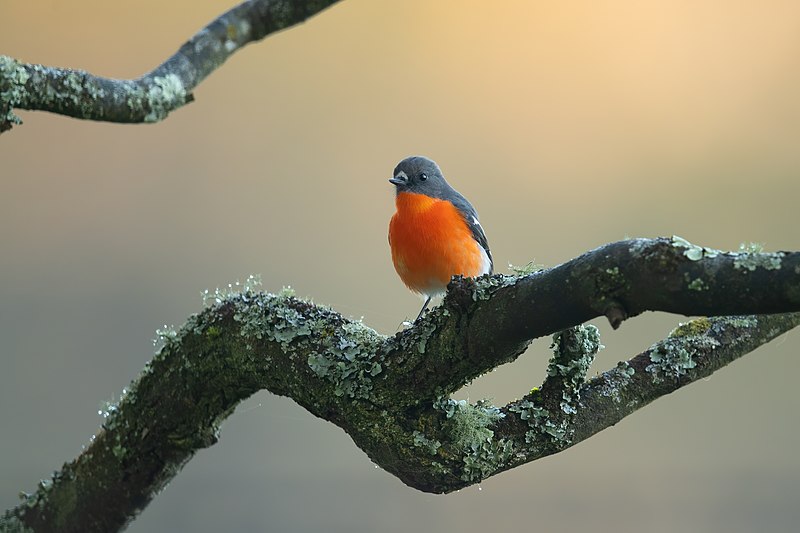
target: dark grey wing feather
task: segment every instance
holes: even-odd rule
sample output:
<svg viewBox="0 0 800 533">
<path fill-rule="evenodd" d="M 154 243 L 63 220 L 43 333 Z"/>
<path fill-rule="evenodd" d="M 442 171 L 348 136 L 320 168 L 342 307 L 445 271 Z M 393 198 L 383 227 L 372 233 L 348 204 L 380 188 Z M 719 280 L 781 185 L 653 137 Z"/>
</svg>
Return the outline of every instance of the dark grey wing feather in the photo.
<svg viewBox="0 0 800 533">
<path fill-rule="evenodd" d="M 478 220 L 478 216 L 476 211 L 469 201 L 456 191 L 452 189 L 452 197 L 447 199 L 457 208 L 464 218 L 472 233 L 473 237 L 485 250 L 490 261 L 490 267 L 489 274 L 493 274 L 493 261 L 487 239 L 483 229 Z"/>
</svg>

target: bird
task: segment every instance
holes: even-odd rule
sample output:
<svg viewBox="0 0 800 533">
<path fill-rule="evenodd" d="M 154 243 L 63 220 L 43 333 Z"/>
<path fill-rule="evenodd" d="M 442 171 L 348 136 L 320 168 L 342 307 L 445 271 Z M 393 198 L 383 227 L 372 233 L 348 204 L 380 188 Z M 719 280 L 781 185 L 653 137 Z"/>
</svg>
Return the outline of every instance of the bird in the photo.
<svg viewBox="0 0 800 533">
<path fill-rule="evenodd" d="M 389 182 L 395 186 L 396 211 L 390 220 L 388 237 L 393 265 L 403 283 L 412 291 L 422 296 L 425 301 L 415 321 L 420 319 L 434 296 L 443 295 L 452 276 L 476 277 L 493 272 L 493 262 L 487 239 L 479 220 L 477 212 L 470 202 L 446 181 L 439 166 L 429 158 L 421 156 L 410 156 L 398 163 Z"/>
</svg>

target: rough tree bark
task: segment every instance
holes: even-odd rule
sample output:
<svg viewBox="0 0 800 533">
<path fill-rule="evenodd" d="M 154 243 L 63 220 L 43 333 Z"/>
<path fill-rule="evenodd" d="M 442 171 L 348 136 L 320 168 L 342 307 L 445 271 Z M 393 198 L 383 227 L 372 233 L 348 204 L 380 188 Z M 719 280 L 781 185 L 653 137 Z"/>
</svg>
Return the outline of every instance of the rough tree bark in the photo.
<svg viewBox="0 0 800 533">
<path fill-rule="evenodd" d="M 285 294 L 266 294 L 246 285 L 241 292 L 212 294 L 213 303 L 177 330 L 161 332 L 165 344 L 117 403 L 108 407 L 105 422 L 90 446 L 0 519 L 0 528 L 69 531 L 116 530 L 132 520 L 198 450 L 216 443 L 220 425 L 238 403 L 262 388 L 293 399 L 312 413 L 341 427 L 375 463 L 421 491 L 447 492 L 468 486 L 495 474 L 567 448 L 612 425 L 649 402 L 708 375 L 800 323 L 800 252 L 730 253 L 699 247 L 676 237 L 628 240 L 606 245 L 552 269 L 522 275 L 453 280 L 442 305 L 409 328 L 389 338 L 327 309 Z M 615 325 L 648 309 L 689 315 L 757 313 L 753 315 L 695 319 L 675 329 L 664 341 L 587 381 L 585 374 L 599 346 L 597 329 L 580 323 L 603 314 Z M 555 333 L 553 354 L 544 383 L 524 397 L 499 408 L 481 400 L 475 404 L 449 399 L 449 395 L 477 376 L 521 355 L 533 338 Z"/>
</svg>

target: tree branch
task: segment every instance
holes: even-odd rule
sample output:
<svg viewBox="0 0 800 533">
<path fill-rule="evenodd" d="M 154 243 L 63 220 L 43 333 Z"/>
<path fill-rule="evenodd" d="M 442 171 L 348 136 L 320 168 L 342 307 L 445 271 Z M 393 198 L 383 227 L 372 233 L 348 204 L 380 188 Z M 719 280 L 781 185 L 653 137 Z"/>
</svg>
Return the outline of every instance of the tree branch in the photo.
<svg viewBox="0 0 800 533">
<path fill-rule="evenodd" d="M 216 293 L 211 306 L 189 319 L 179 331 L 161 332 L 165 344 L 117 403 L 108 407 L 105 423 L 89 447 L 0 519 L 0 529 L 18 527 L 64 531 L 121 529 L 174 477 L 197 450 L 216 443 L 220 424 L 238 403 L 262 388 L 293 399 L 313 414 L 339 425 L 372 460 L 413 488 L 431 492 L 450 492 L 543 456 L 561 451 L 609 426 L 657 398 L 705 376 L 800 323 L 800 253 L 723 253 L 694 246 L 679 238 L 640 239 L 609 244 L 552 269 L 520 277 L 498 276 L 453 280 L 444 304 L 407 330 L 388 338 L 335 312 L 292 297 L 255 292 L 252 284 L 237 294 Z M 596 327 L 577 325 L 589 318 L 605 315 L 611 306 L 630 317 L 645 310 L 666 310 L 686 314 L 744 312 L 785 314 L 697 319 L 677 328 L 663 342 L 585 382 L 585 374 L 600 345 Z M 471 404 L 447 396 L 478 375 L 519 355 L 534 337 L 555 333 L 553 354 L 543 385 L 524 397 L 499 409 L 485 401 Z"/>
<path fill-rule="evenodd" d="M 662 311 L 686 315 L 728 315 L 787 312 L 800 309 L 800 253 L 761 253 L 751 252 L 729 253 L 693 245 L 678 237 L 627 240 L 605 245 L 557 267 L 520 277 L 497 275 L 481 282 L 465 279 L 451 283 L 444 304 L 449 316 L 443 321 L 436 314 L 421 326 L 447 332 L 423 340 L 429 354 L 416 360 L 417 367 L 406 366 L 406 371 L 416 374 L 407 378 L 425 396 L 436 395 L 443 379 L 451 384 L 439 393 L 450 394 L 474 378 L 513 358 L 524 351 L 530 340 L 557 332 L 600 316 L 607 316 L 614 327 L 619 327 L 624 318 L 633 317 L 645 311 Z M 417 341 L 419 328 L 415 328 L 399 339 L 402 350 Z"/>
<path fill-rule="evenodd" d="M 157 122 L 164 119 L 172 111 L 193 100 L 192 90 L 212 72 L 222 65 L 230 56 L 245 45 L 262 39 L 268 35 L 304 21 L 338 0 L 248 0 L 226 12 L 197 33 L 172 56 L 155 69 L 137 79 L 119 80 L 95 76 L 85 71 L 23 63 L 7 56 L 0 56 L 0 134 L 22 121 L 13 113 L 13 109 L 42 110 L 82 119 L 126 123 Z"/>
</svg>

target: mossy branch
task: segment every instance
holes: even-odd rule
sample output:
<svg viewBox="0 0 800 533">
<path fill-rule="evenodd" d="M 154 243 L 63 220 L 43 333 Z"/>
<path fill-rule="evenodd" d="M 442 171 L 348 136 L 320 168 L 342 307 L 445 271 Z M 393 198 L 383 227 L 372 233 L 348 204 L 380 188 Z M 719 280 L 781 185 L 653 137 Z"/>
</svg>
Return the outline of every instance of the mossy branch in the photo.
<svg viewBox="0 0 800 533">
<path fill-rule="evenodd" d="M 653 400 L 708 375 L 800 323 L 800 253 L 726 253 L 699 247 L 675 237 L 624 241 L 603 246 L 561 266 L 527 275 L 454 280 L 442 305 L 408 329 L 388 338 L 329 309 L 283 294 L 266 294 L 247 286 L 239 293 L 220 296 L 176 331 L 160 332 L 165 344 L 116 404 L 108 406 L 105 423 L 86 450 L 0 518 L 0 530 L 79 531 L 120 529 L 140 512 L 198 450 L 216 443 L 220 425 L 238 403 L 262 389 L 290 397 L 315 415 L 339 425 L 375 463 L 421 491 L 449 492 L 571 446 L 612 425 Z M 676 328 L 663 342 L 596 377 L 586 380 L 587 369 L 600 346 L 596 328 L 579 324 L 604 314 L 615 323 L 646 310 L 659 310 L 691 315 L 748 314 L 736 317 L 700 318 Z M 554 354 L 541 387 L 505 406 L 451 400 L 448 396 L 471 379 L 519 355 L 533 338 L 554 333 Z"/>
<path fill-rule="evenodd" d="M 42 110 L 82 119 L 126 123 L 157 122 L 167 117 L 169 113 L 193 100 L 192 90 L 212 72 L 218 68 L 234 53 L 245 45 L 262 39 L 268 35 L 304 21 L 338 0 L 247 0 L 216 19 L 186 42 L 176 53 L 155 69 L 137 79 L 121 80 L 96 76 L 86 71 L 24 63 L 7 56 L 0 56 L 0 134 L 22 121 L 13 113 L 13 109 Z"/>
</svg>

